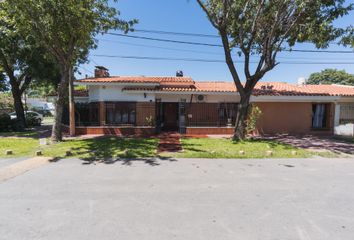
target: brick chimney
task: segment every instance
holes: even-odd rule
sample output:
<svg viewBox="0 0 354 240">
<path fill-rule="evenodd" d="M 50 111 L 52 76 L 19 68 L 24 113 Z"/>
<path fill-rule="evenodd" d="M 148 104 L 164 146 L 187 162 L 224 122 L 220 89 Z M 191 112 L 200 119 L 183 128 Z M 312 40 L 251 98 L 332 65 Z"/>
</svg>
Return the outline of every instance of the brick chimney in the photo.
<svg viewBox="0 0 354 240">
<path fill-rule="evenodd" d="M 95 69 L 95 78 L 98 78 L 109 77 L 109 70 L 106 68 L 102 66 L 96 66 Z"/>
<path fill-rule="evenodd" d="M 184 75 L 183 71 L 179 70 L 177 71 L 176 72 L 176 77 L 183 77 Z"/>
</svg>

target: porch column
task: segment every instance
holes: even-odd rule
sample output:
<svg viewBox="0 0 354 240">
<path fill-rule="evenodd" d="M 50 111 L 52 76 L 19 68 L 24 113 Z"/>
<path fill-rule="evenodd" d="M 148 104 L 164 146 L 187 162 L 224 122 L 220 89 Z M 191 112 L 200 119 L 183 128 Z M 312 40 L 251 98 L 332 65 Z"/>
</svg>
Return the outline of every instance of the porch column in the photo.
<svg viewBox="0 0 354 240">
<path fill-rule="evenodd" d="M 339 126 L 340 122 L 340 104 L 336 103 L 335 102 L 334 113 L 334 127 Z"/>
<path fill-rule="evenodd" d="M 106 113 L 105 102 L 99 102 L 99 118 L 100 126 L 104 126 L 106 123 Z"/>
</svg>

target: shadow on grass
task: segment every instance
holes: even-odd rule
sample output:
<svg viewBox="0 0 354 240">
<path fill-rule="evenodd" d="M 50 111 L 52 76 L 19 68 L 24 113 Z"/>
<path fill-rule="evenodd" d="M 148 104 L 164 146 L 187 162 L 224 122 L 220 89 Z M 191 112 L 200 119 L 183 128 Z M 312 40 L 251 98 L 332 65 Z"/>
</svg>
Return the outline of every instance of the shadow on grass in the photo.
<svg viewBox="0 0 354 240">
<path fill-rule="evenodd" d="M 97 138 L 77 140 L 71 141 L 71 142 L 74 147 L 70 147 L 71 152 L 71 156 L 59 157 L 54 158 L 52 161 L 58 161 L 64 158 L 73 157 L 78 157 L 86 165 L 99 163 L 110 164 L 120 163 L 121 165 L 131 166 L 133 162 L 142 162 L 151 166 L 159 166 L 161 161 L 176 161 L 171 158 L 159 158 L 157 155 L 157 148 L 158 140 L 151 138 L 133 138 L 111 137 L 97 137 Z"/>
<path fill-rule="evenodd" d="M 37 132 L 32 129 L 30 129 L 20 132 L 15 132 L 11 131 L 5 132 L 0 132 L 0 137 L 5 137 L 22 138 L 26 138 L 39 139 L 39 136 Z"/>
<path fill-rule="evenodd" d="M 235 144 L 239 144 L 256 143 L 260 143 L 267 144 L 271 150 L 272 149 L 273 149 L 281 147 L 284 150 L 293 150 L 294 148 L 295 147 L 287 143 L 282 142 L 275 140 L 270 140 L 259 138 L 251 138 L 241 141 L 233 140 L 231 141 Z"/>
<path fill-rule="evenodd" d="M 208 151 L 204 150 L 203 150 L 200 148 L 204 145 L 203 144 L 197 143 L 189 143 L 185 141 L 183 143 L 182 141 L 183 150 L 186 151 L 190 151 L 202 153 L 208 153 Z"/>
</svg>

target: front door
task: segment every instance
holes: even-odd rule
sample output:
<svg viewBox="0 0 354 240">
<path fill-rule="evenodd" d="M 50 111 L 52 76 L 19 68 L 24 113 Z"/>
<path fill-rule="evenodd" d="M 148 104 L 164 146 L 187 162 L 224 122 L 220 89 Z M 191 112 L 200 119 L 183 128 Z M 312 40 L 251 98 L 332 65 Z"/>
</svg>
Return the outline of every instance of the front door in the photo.
<svg viewBox="0 0 354 240">
<path fill-rule="evenodd" d="M 177 131 L 178 129 L 178 103 L 163 103 L 164 120 L 163 123 L 163 130 L 168 131 Z"/>
</svg>

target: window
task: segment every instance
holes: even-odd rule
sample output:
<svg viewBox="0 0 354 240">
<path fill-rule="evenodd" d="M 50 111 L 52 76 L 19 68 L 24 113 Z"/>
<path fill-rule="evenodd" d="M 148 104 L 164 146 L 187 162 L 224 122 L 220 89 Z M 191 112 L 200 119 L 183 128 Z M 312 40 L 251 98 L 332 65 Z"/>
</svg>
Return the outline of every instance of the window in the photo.
<svg viewBox="0 0 354 240">
<path fill-rule="evenodd" d="M 233 123 L 236 121 L 237 111 L 237 104 L 235 103 L 221 103 L 219 106 L 219 122 L 223 125 L 227 124 L 228 123 Z"/>
<path fill-rule="evenodd" d="M 328 126 L 328 122 L 327 124 L 328 118 L 327 116 L 328 112 L 328 105 L 326 104 L 313 104 L 312 109 L 312 128 L 316 129 L 320 129 L 327 128 Z"/>
<path fill-rule="evenodd" d="M 106 123 L 110 125 L 119 124 L 117 125 L 124 124 L 129 125 L 134 124 L 135 126 L 136 118 L 136 103 L 126 102 L 116 102 L 114 103 L 106 103 Z"/>
<path fill-rule="evenodd" d="M 354 123 L 354 104 L 352 103 L 344 103 L 340 105 L 340 124 Z"/>
</svg>

